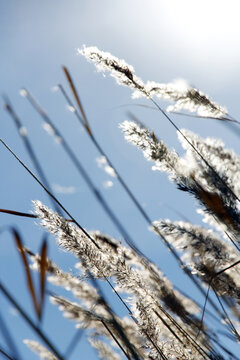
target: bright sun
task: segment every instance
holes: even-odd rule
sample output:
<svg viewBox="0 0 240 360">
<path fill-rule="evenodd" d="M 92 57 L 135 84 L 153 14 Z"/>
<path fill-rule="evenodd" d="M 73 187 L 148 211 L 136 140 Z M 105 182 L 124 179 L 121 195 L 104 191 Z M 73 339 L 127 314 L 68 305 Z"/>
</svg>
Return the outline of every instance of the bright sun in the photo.
<svg viewBox="0 0 240 360">
<path fill-rule="evenodd" d="M 195 58 L 204 62 L 212 62 L 216 63 L 216 59 L 218 59 L 218 64 L 234 66 L 239 64 L 240 54 L 240 45 L 239 41 L 240 35 L 239 17 L 240 7 L 240 1 L 236 0 L 203 0 L 199 1 L 187 0 L 168 0 L 161 3 L 160 7 L 164 14 L 164 26 L 167 30 L 170 37 L 174 39 L 175 43 L 182 48 L 182 52 L 193 59 Z"/>
</svg>

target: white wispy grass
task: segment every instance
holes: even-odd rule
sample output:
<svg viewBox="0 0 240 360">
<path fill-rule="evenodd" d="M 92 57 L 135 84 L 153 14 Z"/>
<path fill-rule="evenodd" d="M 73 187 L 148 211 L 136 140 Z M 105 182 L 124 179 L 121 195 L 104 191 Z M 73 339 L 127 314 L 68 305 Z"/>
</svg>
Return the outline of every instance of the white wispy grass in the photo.
<svg viewBox="0 0 240 360">
<path fill-rule="evenodd" d="M 126 120 L 122 123 L 119 126 L 124 133 L 125 139 L 129 142 L 136 146 L 141 150 L 142 150 L 145 157 L 148 160 L 154 161 L 154 165 L 152 169 L 155 170 L 165 171 L 171 174 L 176 174 L 179 162 L 179 158 L 177 154 L 174 150 L 169 150 L 165 144 L 161 141 L 158 141 L 156 137 L 153 132 L 139 124 L 135 122 Z"/>
<path fill-rule="evenodd" d="M 183 134 L 189 139 L 196 149 L 198 149 L 203 156 L 208 162 L 214 168 L 218 174 L 222 176 L 229 187 L 231 187 L 236 195 L 239 196 L 240 194 L 240 157 L 232 150 L 226 148 L 224 143 L 220 139 L 212 138 L 208 137 L 204 139 L 199 136 L 191 131 L 184 129 L 182 129 Z M 190 145 L 179 135 L 178 138 L 186 152 L 187 159 L 194 158 L 195 163 L 199 162 L 194 151 Z M 213 188 L 213 185 L 210 185 L 209 181 L 208 182 L 209 188 Z"/>
<path fill-rule="evenodd" d="M 98 71 L 103 71 L 101 72 L 109 71 L 111 76 L 115 78 L 118 84 L 126 86 L 139 91 L 147 96 L 149 96 L 145 89 L 144 85 L 141 79 L 137 77 L 134 73 L 135 71 L 133 67 L 125 62 L 125 60 L 120 59 L 112 55 L 108 52 L 101 51 L 96 47 L 88 47 L 84 46 L 80 49 L 78 49 L 78 53 L 84 56 L 87 60 L 92 61 L 95 65 Z"/>
<path fill-rule="evenodd" d="M 31 340 L 27 339 L 26 339 L 23 341 L 26 346 L 39 356 L 40 359 L 49 360 L 58 360 L 58 358 L 54 355 L 47 349 L 39 343 L 36 341 Z"/>
<path fill-rule="evenodd" d="M 200 116 L 207 117 L 224 118 L 227 113 L 227 109 L 214 102 L 205 94 L 201 91 L 189 85 L 185 80 L 181 79 L 177 79 L 171 83 L 165 84 L 158 83 L 150 81 L 146 83 L 145 87 L 150 96 L 155 96 L 158 98 L 174 102 L 174 105 L 168 106 L 166 110 L 169 112 L 178 112 L 182 110 L 185 110 L 191 113 L 196 112 Z M 138 98 L 142 93 L 137 92 L 133 94 L 133 98 Z"/>
</svg>

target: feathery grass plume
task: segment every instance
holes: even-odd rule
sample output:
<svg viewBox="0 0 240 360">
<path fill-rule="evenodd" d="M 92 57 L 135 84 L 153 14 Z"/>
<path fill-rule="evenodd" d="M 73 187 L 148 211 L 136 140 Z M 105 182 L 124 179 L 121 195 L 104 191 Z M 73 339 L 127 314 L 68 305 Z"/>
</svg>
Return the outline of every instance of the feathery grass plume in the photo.
<svg viewBox="0 0 240 360">
<path fill-rule="evenodd" d="M 226 149 L 224 145 L 220 140 L 213 138 L 209 138 L 203 139 L 196 134 L 186 129 L 181 129 L 182 133 L 187 137 L 196 148 L 220 176 L 224 178 L 224 182 L 234 191 L 238 194 L 240 189 L 239 188 L 238 180 L 240 179 L 240 158 L 231 150 Z M 186 154 L 187 162 L 191 161 L 198 165 L 200 169 L 199 173 L 195 175 L 196 178 L 201 177 L 201 183 L 206 186 L 209 191 L 216 191 L 215 179 L 212 179 L 212 176 L 206 177 L 208 169 L 204 170 L 207 166 L 201 162 L 199 165 L 199 159 L 196 154 L 186 141 L 180 136 L 178 136 L 183 148 L 186 150 Z M 203 175 L 201 171 L 205 173 Z"/>
<path fill-rule="evenodd" d="M 88 47 L 84 46 L 80 49 L 78 49 L 78 53 L 86 57 L 90 61 L 94 63 L 99 71 L 110 71 L 111 76 L 115 78 L 118 84 L 124 85 L 142 93 L 148 98 L 149 95 L 145 88 L 144 84 L 141 79 L 137 77 L 134 73 L 135 72 L 133 66 L 129 65 L 125 61 L 114 56 L 107 52 L 100 51 L 97 47 Z"/>
<path fill-rule="evenodd" d="M 164 84 L 148 81 L 145 85 L 145 87 L 150 96 L 155 96 L 162 99 L 167 100 L 173 101 L 176 103 L 167 107 L 167 112 L 177 112 L 182 110 L 186 110 L 190 112 L 197 112 L 198 116 L 208 117 L 221 118 L 220 119 L 225 117 L 227 113 L 227 109 L 214 102 L 205 94 L 201 91 L 189 85 L 184 79 L 178 79 L 171 83 Z M 133 94 L 133 98 L 139 97 L 140 93 Z"/>
<path fill-rule="evenodd" d="M 183 260 L 192 270 L 195 273 L 207 284 L 211 282 L 218 294 L 222 296 L 224 295 L 239 300 L 240 298 L 240 277 L 239 279 L 240 269 L 238 265 L 226 271 L 215 277 L 216 274 L 230 264 L 235 262 L 240 259 L 239 255 L 233 246 L 222 241 L 211 230 L 205 229 L 199 226 L 195 226 L 189 223 L 164 221 L 156 221 L 152 224 L 160 229 L 172 244 L 181 251 L 184 251 Z"/>
<path fill-rule="evenodd" d="M 25 345 L 26 344 L 29 349 L 30 349 L 40 357 L 40 359 L 49 360 L 57 360 L 59 359 L 43 346 L 36 341 L 31 340 L 27 339 L 26 339 L 23 341 Z"/>
<path fill-rule="evenodd" d="M 141 150 L 142 150 L 144 155 L 147 160 L 151 160 L 155 162 L 155 164 L 152 169 L 155 170 L 165 171 L 171 174 L 176 174 L 178 170 L 179 160 L 177 153 L 173 150 L 169 150 L 163 142 L 158 140 L 153 132 L 150 132 L 150 130 L 135 122 L 126 120 L 122 123 L 119 126 L 124 133 L 125 139 L 129 142 L 137 146 Z"/>
</svg>

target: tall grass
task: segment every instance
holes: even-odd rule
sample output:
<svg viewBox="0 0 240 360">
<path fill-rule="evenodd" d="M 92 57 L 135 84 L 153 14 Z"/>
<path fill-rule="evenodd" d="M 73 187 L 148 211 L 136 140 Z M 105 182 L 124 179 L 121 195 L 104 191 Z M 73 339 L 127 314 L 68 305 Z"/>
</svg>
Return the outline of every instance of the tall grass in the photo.
<svg viewBox="0 0 240 360">
<path fill-rule="evenodd" d="M 171 124 L 177 132 L 185 153 L 182 157 L 172 150 L 149 129 L 133 116 L 119 124 L 125 139 L 141 151 L 154 170 L 168 173 L 170 181 L 174 182 L 178 189 L 196 198 L 201 207 L 200 212 L 209 229 L 189 222 L 152 219 L 132 191 L 100 144 L 89 123 L 72 78 L 67 68 L 63 68 L 71 92 L 71 96 L 62 85 L 57 86 L 99 153 L 99 162 L 106 172 L 117 179 L 141 215 L 144 222 L 154 232 L 173 255 L 179 267 L 206 299 L 203 304 L 183 292 L 180 284 L 176 287 L 150 259 L 143 254 L 125 227 L 95 185 L 88 172 L 74 152 L 65 137 L 27 89 L 23 89 L 22 93 L 43 119 L 46 127 L 59 142 L 94 195 L 125 241 L 125 245 L 108 234 L 86 230 L 54 195 L 21 122 L 9 101 L 5 98 L 5 107 L 17 126 L 39 175 L 33 173 L 4 141 L 0 141 L 41 187 L 47 192 L 54 206 L 54 211 L 38 201 L 34 201 L 35 215 L 30 215 L 39 219 L 44 230 L 52 234 L 60 247 L 73 254 L 77 259 L 76 266 L 79 272 L 77 276 L 63 270 L 48 258 L 46 240 L 43 244 L 40 254 L 35 254 L 25 247 L 16 229 L 11 228 L 25 268 L 29 291 L 37 315 L 40 320 L 46 297 L 80 328 L 87 331 L 90 343 L 97 351 L 99 358 L 106 359 L 239 359 L 238 355 L 231 350 L 230 342 L 239 343 L 239 318 L 240 280 L 239 276 L 240 194 L 240 157 L 226 148 L 220 140 L 210 138 L 204 139 L 190 131 L 180 129 L 171 118 L 171 113 L 187 112 L 196 117 L 213 118 L 220 121 L 238 122 L 230 116 L 225 108 L 212 101 L 207 95 L 183 81 L 166 84 L 151 82 L 145 83 L 135 75 L 134 68 L 121 60 L 94 47 L 84 47 L 78 52 L 95 64 L 99 71 L 109 72 L 119 83 L 132 89 L 134 98 L 145 97 L 159 111 L 159 115 Z M 7 290 L 0 283 L 2 292 L 39 336 L 41 343 L 24 339 L 26 345 L 44 359 L 69 359 L 81 333 L 77 333 L 64 357 L 50 341 L 40 328 L 36 326 Z M 99 279 L 103 280 L 128 313 L 128 317 L 122 317 L 114 312 L 99 286 Z M 50 283 L 71 291 L 76 301 L 69 299 L 46 290 L 46 279 Z M 40 271 L 39 292 L 35 289 L 32 278 L 32 270 Z M 165 112 L 158 102 L 158 98 L 173 102 Z M 23 213 L 2 209 L 9 214 L 27 216 Z M 1 349 L 2 354 L 9 358 L 19 358 Z M 224 346 L 223 338 L 229 339 Z"/>
</svg>

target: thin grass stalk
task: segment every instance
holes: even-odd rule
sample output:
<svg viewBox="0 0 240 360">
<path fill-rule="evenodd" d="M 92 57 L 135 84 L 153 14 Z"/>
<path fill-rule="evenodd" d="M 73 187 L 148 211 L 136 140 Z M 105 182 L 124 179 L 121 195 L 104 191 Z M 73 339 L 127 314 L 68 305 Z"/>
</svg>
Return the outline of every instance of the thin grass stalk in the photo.
<svg viewBox="0 0 240 360">
<path fill-rule="evenodd" d="M 20 136 L 30 157 L 39 176 L 45 186 L 53 193 L 53 191 L 48 181 L 44 171 L 41 165 L 28 137 L 27 132 L 21 133 L 22 129 L 25 129 L 19 117 L 14 110 L 8 99 L 4 97 L 5 104 L 5 108 L 13 120 L 17 128 L 19 136 Z M 50 197 L 50 199 L 55 210 L 61 215 L 62 215 L 61 209 L 57 205 L 55 201 Z"/>
<path fill-rule="evenodd" d="M 178 115 L 182 116 L 198 118 L 203 119 L 212 119 L 218 121 L 229 122 L 233 123 L 240 124 L 240 122 L 229 115 L 229 117 L 222 117 L 220 118 L 208 116 L 204 116 L 193 114 L 189 114 L 175 111 L 171 111 L 169 112 L 175 115 Z"/>
<path fill-rule="evenodd" d="M 202 347 L 182 328 L 174 318 L 161 307 L 159 305 L 159 310 L 161 310 L 167 317 L 176 328 L 191 344 L 197 351 L 201 356 L 205 356 L 207 358 L 211 359 L 210 357 Z M 171 332 L 181 344 L 182 342 L 182 341 L 174 331 L 174 330 L 169 327 L 169 325 L 167 325 L 165 321 L 162 317 L 158 312 L 154 310 L 154 312 L 164 324 Z M 211 351 L 210 347 L 209 350 Z"/>
<path fill-rule="evenodd" d="M 66 76 L 73 93 L 76 101 L 80 110 L 81 114 L 82 114 L 83 122 L 85 128 L 90 136 L 92 136 L 92 132 L 91 130 L 86 116 L 81 102 L 75 86 L 68 70 L 65 66 L 63 66 L 63 70 Z"/>
<path fill-rule="evenodd" d="M 0 209 L 0 213 L 6 213 L 10 215 L 18 216 L 23 217 L 36 218 L 38 217 L 34 214 L 31 214 L 23 212 L 21 212 L 13 210 L 4 209 Z"/>
<path fill-rule="evenodd" d="M 130 342 L 126 336 L 121 326 L 117 320 L 115 315 L 113 311 L 106 300 L 99 285 L 92 275 L 91 277 L 91 273 L 89 270 L 90 279 L 94 286 L 96 288 L 101 299 L 101 301 L 104 306 L 110 315 L 112 319 L 114 327 L 117 331 L 120 337 L 126 346 L 130 351 L 132 357 L 137 360 L 139 359 L 140 360 L 139 356 L 136 351 L 135 347 Z"/>
<path fill-rule="evenodd" d="M 4 285 L 0 282 L 0 289 L 3 294 L 8 300 L 18 311 L 26 322 L 42 340 L 47 346 L 59 359 L 60 360 L 64 360 L 64 358 L 57 349 L 51 342 L 49 339 L 39 327 L 35 325 L 33 321 L 31 319 L 18 303 L 15 299 L 9 292 Z"/>
<path fill-rule="evenodd" d="M 212 287 L 214 292 L 220 305 L 222 308 L 222 309 L 226 316 L 227 322 L 228 320 L 228 325 L 232 330 L 232 331 L 235 335 L 238 341 L 240 340 L 240 336 L 237 331 L 230 318 L 226 310 L 225 309 L 224 305 L 223 305 L 221 300 L 213 286 Z"/>
<path fill-rule="evenodd" d="M 112 332 L 105 322 L 101 320 L 101 322 L 106 329 L 109 333 L 112 338 L 116 343 L 121 350 L 128 360 L 131 360 L 131 357 L 127 354 L 125 350 L 120 343 L 116 337 Z"/>
<path fill-rule="evenodd" d="M 0 344 L 0 355 L 1 353 L 4 357 L 5 358 L 11 360 L 19 360 L 15 357 L 13 357 L 8 354 L 1 346 Z"/>
<path fill-rule="evenodd" d="M 5 340 L 6 343 L 11 351 L 11 355 L 14 359 L 19 360 L 23 359 L 22 358 L 17 347 L 13 338 L 10 331 L 9 331 L 8 327 L 3 318 L 0 312 L 0 328 L 2 335 Z"/>
</svg>

